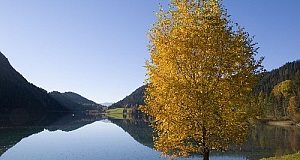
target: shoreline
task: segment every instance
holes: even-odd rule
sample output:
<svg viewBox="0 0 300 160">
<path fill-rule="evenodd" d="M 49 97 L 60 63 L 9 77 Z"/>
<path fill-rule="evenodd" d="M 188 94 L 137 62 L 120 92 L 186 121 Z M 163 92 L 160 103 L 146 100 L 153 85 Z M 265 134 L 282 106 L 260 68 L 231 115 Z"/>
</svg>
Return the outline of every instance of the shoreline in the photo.
<svg viewBox="0 0 300 160">
<path fill-rule="evenodd" d="M 300 128 L 300 123 L 296 123 L 293 121 L 289 119 L 281 119 L 275 120 L 277 119 L 261 118 L 262 119 L 258 118 L 257 121 L 258 124 L 263 124 L 273 126 L 288 127 L 296 127 Z"/>
<path fill-rule="evenodd" d="M 281 121 L 277 121 L 271 120 L 273 121 L 269 121 L 265 124 L 273 126 L 289 127 L 293 127 L 294 126 L 299 127 L 299 124 L 297 124 L 294 122 L 289 120 Z"/>
</svg>

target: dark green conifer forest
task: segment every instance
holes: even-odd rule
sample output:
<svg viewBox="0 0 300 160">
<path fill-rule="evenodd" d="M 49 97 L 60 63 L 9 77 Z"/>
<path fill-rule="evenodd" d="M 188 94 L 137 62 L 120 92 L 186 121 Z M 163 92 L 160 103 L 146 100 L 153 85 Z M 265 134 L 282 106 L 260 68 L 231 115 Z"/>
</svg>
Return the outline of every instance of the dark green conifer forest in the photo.
<svg viewBox="0 0 300 160">
<path fill-rule="evenodd" d="M 267 117 L 275 119 L 280 119 L 284 118 L 286 119 L 290 119 L 296 122 L 300 122 L 300 60 L 298 60 L 293 62 L 289 62 L 277 69 L 262 74 L 256 88 L 254 90 L 256 97 L 257 95 L 258 105 L 260 109 L 260 112 L 263 117 Z"/>
</svg>

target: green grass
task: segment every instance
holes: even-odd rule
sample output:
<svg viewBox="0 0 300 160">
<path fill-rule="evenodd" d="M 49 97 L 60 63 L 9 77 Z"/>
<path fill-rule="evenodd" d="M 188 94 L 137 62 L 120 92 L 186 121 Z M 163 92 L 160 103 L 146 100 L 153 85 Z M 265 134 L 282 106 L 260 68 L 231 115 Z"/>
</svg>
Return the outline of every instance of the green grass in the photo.
<svg viewBox="0 0 300 160">
<path fill-rule="evenodd" d="M 280 157 L 278 157 L 264 158 L 260 160 L 300 160 L 300 152 L 297 153 L 288 155 L 287 155 Z"/>
<path fill-rule="evenodd" d="M 111 109 L 107 110 L 107 115 L 109 118 L 116 119 L 124 119 L 123 116 L 123 108 L 114 108 L 116 109 Z M 131 108 L 130 110 L 128 107 L 127 111 L 127 115 L 126 119 L 130 119 Z"/>
</svg>

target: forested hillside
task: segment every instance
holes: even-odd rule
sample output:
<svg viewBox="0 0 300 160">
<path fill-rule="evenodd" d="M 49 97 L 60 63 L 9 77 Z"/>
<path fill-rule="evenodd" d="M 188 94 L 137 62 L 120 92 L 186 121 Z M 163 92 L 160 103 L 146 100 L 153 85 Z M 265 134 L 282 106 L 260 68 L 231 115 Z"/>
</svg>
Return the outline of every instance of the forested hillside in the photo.
<svg viewBox="0 0 300 160">
<path fill-rule="evenodd" d="M 297 115 L 300 114 L 300 60 L 298 60 L 293 62 L 289 62 L 277 69 L 261 74 L 256 88 L 254 88 L 254 92 L 258 99 L 258 106 L 260 110 L 261 115 L 269 117 L 273 117 L 278 118 L 284 116 L 289 117 L 295 121 L 299 121 Z M 136 90 L 130 95 L 126 97 L 122 100 L 112 105 L 111 108 L 117 108 L 130 107 L 136 109 L 140 105 L 144 105 L 144 93 L 146 86 L 144 85 Z"/>
<path fill-rule="evenodd" d="M 79 104 L 85 105 L 83 104 L 90 105 L 95 105 L 102 106 L 98 104 L 78 94 L 73 92 L 66 92 L 62 94 L 66 95 L 65 96 L 69 98 L 73 101 Z"/>
<path fill-rule="evenodd" d="M 290 80 L 294 79 L 298 71 L 299 73 L 300 71 L 300 60 L 298 60 L 296 61 L 287 63 L 281 67 L 268 72 L 263 73 L 260 78 L 258 82 L 257 89 L 255 90 L 257 94 L 261 91 L 265 92 L 266 93 L 270 93 L 275 85 L 285 80 Z"/>
<path fill-rule="evenodd" d="M 118 102 L 111 105 L 110 108 L 119 108 L 130 107 L 134 107 L 136 108 L 140 105 L 142 105 L 146 104 L 144 102 L 144 93 L 146 86 L 144 85 L 142 86 L 137 89 L 131 94 L 128 96 L 127 96 L 122 100 L 118 101 Z"/>
<path fill-rule="evenodd" d="M 71 110 L 72 111 L 81 111 L 92 110 L 96 110 L 103 111 L 103 106 L 85 98 L 78 94 L 71 92 L 62 93 L 56 91 L 49 93 L 49 95 L 56 100 L 65 107 Z"/>
<path fill-rule="evenodd" d="M 255 91 L 258 98 L 258 105 L 260 108 L 261 115 L 268 117 L 272 117 L 277 119 L 280 118 L 287 118 L 292 120 L 296 122 L 300 122 L 300 60 L 298 60 L 293 62 L 289 62 L 279 68 L 263 74 L 258 83 L 258 87 Z"/>
<path fill-rule="evenodd" d="M 58 102 L 48 95 L 46 91 L 30 83 L 19 73 L 11 66 L 7 58 L 0 52 L 0 120 L 2 124 L 10 124 L 19 125 L 36 123 L 40 122 L 47 117 L 48 113 L 53 112 L 57 113 L 53 116 L 59 116 L 59 115 L 69 111 L 69 110 L 60 104 Z"/>
</svg>

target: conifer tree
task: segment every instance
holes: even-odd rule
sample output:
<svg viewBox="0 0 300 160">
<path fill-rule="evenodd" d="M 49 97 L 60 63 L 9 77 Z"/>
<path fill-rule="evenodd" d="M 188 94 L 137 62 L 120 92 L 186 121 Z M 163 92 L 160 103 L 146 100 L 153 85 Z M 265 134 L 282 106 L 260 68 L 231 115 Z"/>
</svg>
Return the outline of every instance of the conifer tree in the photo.
<svg viewBox="0 0 300 160">
<path fill-rule="evenodd" d="M 155 148 L 161 151 L 164 155 L 181 156 L 186 156 L 192 153 L 202 153 L 204 159 L 209 159 L 209 154 L 211 150 L 225 151 L 228 147 L 229 143 L 240 143 L 246 138 L 249 127 L 248 120 L 254 116 L 251 111 L 252 103 L 254 100 L 251 95 L 253 87 L 257 80 L 257 75 L 261 70 L 261 65 L 262 59 L 256 61 L 257 48 L 249 34 L 242 28 L 230 21 L 226 11 L 223 7 L 220 0 L 172 0 L 168 11 L 164 11 L 162 7 L 157 13 L 158 21 L 153 26 L 148 35 L 150 40 L 149 50 L 150 54 L 150 60 L 146 62 L 147 74 L 146 105 L 141 107 L 142 111 L 154 118 L 152 124 L 158 136 L 155 139 Z"/>
</svg>

